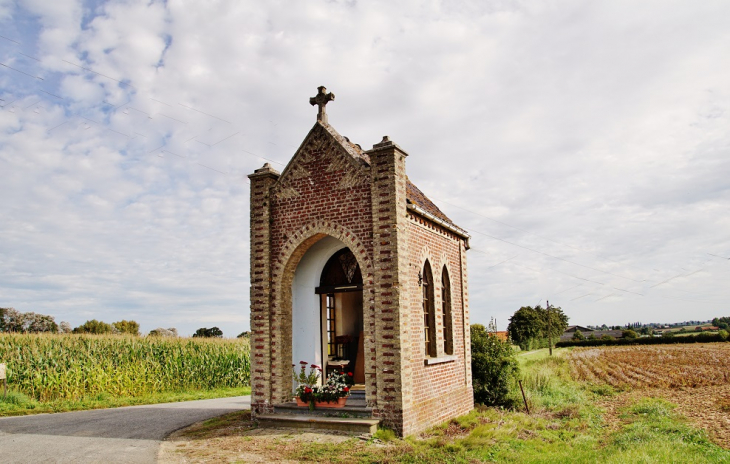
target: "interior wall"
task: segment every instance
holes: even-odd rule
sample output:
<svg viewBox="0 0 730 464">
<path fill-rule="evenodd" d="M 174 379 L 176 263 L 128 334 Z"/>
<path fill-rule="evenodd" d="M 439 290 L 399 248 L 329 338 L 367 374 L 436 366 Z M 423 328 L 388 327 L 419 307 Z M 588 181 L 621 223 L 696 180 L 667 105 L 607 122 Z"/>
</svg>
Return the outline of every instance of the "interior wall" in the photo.
<svg viewBox="0 0 730 464">
<path fill-rule="evenodd" d="M 338 310 L 336 324 L 337 335 L 349 334 L 357 337 L 362 329 L 363 302 L 362 292 L 347 292 L 335 294 L 336 303 Z"/>
<path fill-rule="evenodd" d="M 329 258 L 336 252 L 347 246 L 335 237 L 325 237 L 311 246 L 304 255 L 299 263 L 295 272 L 292 284 L 292 364 L 299 366 L 300 360 L 323 366 L 322 342 L 322 325 L 320 315 L 320 295 L 315 294 L 315 288 L 319 286 L 322 271 Z"/>
</svg>

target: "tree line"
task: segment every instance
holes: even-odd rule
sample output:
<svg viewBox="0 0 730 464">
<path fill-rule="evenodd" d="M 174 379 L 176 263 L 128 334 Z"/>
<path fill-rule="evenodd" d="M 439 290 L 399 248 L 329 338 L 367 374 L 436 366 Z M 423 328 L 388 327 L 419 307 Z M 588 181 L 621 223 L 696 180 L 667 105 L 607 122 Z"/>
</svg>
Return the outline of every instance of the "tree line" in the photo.
<svg viewBox="0 0 730 464">
<path fill-rule="evenodd" d="M 29 312 L 20 312 L 13 308 L 0 308 L 0 332 L 15 333 L 67 333 L 118 334 L 140 335 L 139 323 L 133 320 L 122 320 L 109 324 L 95 319 L 89 320 L 74 329 L 66 320 L 57 325 L 53 316 Z"/>
<path fill-rule="evenodd" d="M 94 319 L 88 320 L 74 329 L 66 320 L 57 325 L 53 316 L 40 314 L 32 312 L 20 312 L 13 308 L 0 308 L 0 332 L 15 333 L 29 333 L 92 334 L 123 334 L 140 336 L 140 324 L 133 320 L 124 320 L 108 323 Z M 202 327 L 195 332 L 193 337 L 210 338 L 222 338 L 223 332 L 217 327 L 208 328 Z M 150 336 L 179 337 L 177 329 L 173 327 L 169 328 L 159 327 L 148 332 Z M 244 331 L 236 338 L 249 338 L 249 331 Z"/>
</svg>

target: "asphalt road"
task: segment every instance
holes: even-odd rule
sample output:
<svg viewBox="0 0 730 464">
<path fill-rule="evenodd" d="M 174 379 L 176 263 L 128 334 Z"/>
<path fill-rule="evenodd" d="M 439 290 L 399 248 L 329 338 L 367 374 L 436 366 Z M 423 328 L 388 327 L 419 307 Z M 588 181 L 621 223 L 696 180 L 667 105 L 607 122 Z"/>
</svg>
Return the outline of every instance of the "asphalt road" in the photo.
<svg viewBox="0 0 730 464">
<path fill-rule="evenodd" d="M 199 421 L 250 407 L 250 396 L 237 397 L 151 405 L 18 417 L 0 418 L 0 462 L 7 463 L 71 462 L 78 463 L 154 463 L 162 440 L 172 432 Z"/>
</svg>

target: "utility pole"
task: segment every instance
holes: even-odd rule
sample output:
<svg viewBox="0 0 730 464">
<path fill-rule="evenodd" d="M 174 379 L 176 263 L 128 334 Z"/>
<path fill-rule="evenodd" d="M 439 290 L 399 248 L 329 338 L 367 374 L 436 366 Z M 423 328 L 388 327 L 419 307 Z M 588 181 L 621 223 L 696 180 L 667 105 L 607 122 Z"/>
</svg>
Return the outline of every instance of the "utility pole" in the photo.
<svg viewBox="0 0 730 464">
<path fill-rule="evenodd" d="M 549 351 L 549 355 L 552 356 L 552 345 L 551 320 L 550 307 L 549 300 L 547 300 L 547 307 L 548 329 Z"/>
</svg>

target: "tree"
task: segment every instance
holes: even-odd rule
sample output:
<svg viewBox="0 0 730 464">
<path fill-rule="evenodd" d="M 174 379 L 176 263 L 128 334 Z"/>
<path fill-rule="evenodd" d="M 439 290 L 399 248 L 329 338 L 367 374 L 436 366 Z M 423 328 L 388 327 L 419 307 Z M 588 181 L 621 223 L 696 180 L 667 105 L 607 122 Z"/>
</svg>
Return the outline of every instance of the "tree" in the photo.
<svg viewBox="0 0 730 464">
<path fill-rule="evenodd" d="M 112 332 L 114 330 L 110 324 L 94 319 L 88 320 L 83 324 L 73 329 L 73 333 L 78 334 L 84 333 L 95 334 L 107 334 Z"/>
<path fill-rule="evenodd" d="M 0 332 L 4 332 L 5 330 L 5 312 L 13 308 L 0 308 Z"/>
<path fill-rule="evenodd" d="M 23 314 L 23 326 L 24 332 L 37 333 L 58 333 L 58 326 L 52 316 L 44 315 L 30 312 Z"/>
<path fill-rule="evenodd" d="M 207 328 L 199 328 L 192 337 L 213 338 L 221 338 L 223 334 L 221 330 L 217 327 L 213 327 L 209 329 Z"/>
<path fill-rule="evenodd" d="M 558 340 L 568 326 L 568 318 L 559 307 L 551 307 L 549 311 L 539 305 L 534 308 L 529 306 L 520 308 L 509 320 L 510 322 L 507 329 L 511 339 L 524 350 L 539 348 L 548 346 L 548 336 L 551 335 L 554 342 Z M 550 333 L 547 332 L 550 327 Z"/>
<path fill-rule="evenodd" d="M 237 335 L 237 338 L 250 338 L 250 332 L 248 331 L 244 331 Z"/>
<path fill-rule="evenodd" d="M 2 331 L 8 332 L 29 333 L 40 333 L 45 332 L 54 333 L 58 331 L 58 327 L 53 317 L 48 315 L 38 314 L 33 312 L 23 313 L 18 311 L 13 308 L 2 308 L 0 315 Z"/>
<path fill-rule="evenodd" d="M 487 405 L 512 406 L 515 401 L 509 396 L 516 382 L 519 372 L 519 368 L 512 348 L 509 342 L 500 340 L 495 334 L 490 334 L 482 324 L 473 324 L 470 329 L 471 337 L 472 369 L 472 378 L 475 402 Z"/>
<path fill-rule="evenodd" d="M 633 339 L 638 338 L 638 334 L 633 330 L 629 329 L 622 331 L 622 338 L 631 339 Z"/>
<path fill-rule="evenodd" d="M 72 333 L 72 329 L 70 323 L 66 321 L 62 321 L 59 325 L 59 333 L 63 334 L 67 334 Z"/>
<path fill-rule="evenodd" d="M 712 325 L 718 327 L 723 330 L 730 330 L 730 317 L 717 317 L 712 320 Z"/>
<path fill-rule="evenodd" d="M 540 338 L 542 330 L 542 323 L 539 312 L 532 307 L 526 306 L 521 308 L 513 314 L 509 321 L 507 329 L 509 336 L 513 342 L 520 346 L 524 350 L 528 350 L 532 348 L 531 344 L 536 340 Z"/>
<path fill-rule="evenodd" d="M 643 335 L 652 335 L 652 331 L 653 332 L 649 327 L 645 326 L 640 329 L 640 334 Z"/>
<path fill-rule="evenodd" d="M 178 337 L 178 333 L 176 328 L 169 328 L 167 329 L 159 327 L 149 332 L 149 336 L 155 336 L 174 337 Z"/>
<path fill-rule="evenodd" d="M 139 329 L 139 325 L 136 321 L 130 320 L 129 321 L 125 320 L 121 320 L 112 324 L 117 331 L 122 334 L 128 334 L 136 336 L 140 335 Z"/>
<path fill-rule="evenodd" d="M 581 341 L 586 339 L 586 337 L 579 331 L 581 330 L 576 330 L 572 338 L 574 340 L 576 340 Z"/>
</svg>

